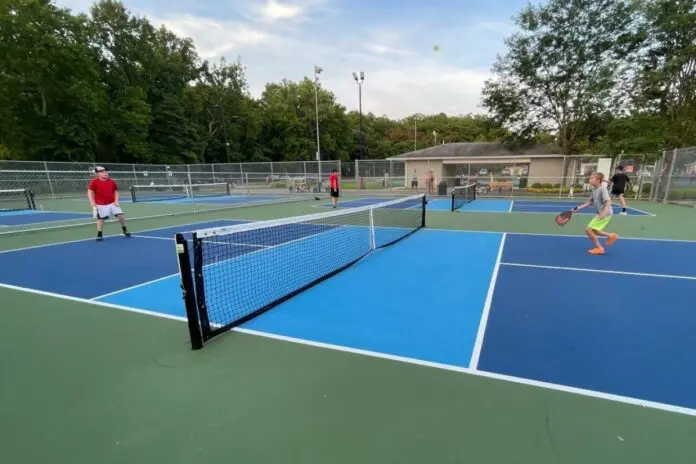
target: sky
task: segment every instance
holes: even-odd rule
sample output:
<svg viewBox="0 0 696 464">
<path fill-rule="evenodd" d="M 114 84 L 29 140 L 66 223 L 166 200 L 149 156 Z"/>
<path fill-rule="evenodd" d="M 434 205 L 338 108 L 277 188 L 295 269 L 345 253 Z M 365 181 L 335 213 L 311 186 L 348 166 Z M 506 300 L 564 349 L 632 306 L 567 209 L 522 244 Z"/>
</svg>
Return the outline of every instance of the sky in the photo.
<svg viewBox="0 0 696 464">
<path fill-rule="evenodd" d="M 183 0 L 123 0 L 124 5 L 135 15 L 145 16 L 154 24 L 163 24 L 178 35 L 193 38 L 200 57 L 214 61 L 223 56 L 230 61 L 239 60 L 244 65 L 251 95 L 259 98 L 267 82 L 278 82 L 285 78 L 294 81 L 313 76 L 315 64 L 323 70 L 319 76 L 322 86 L 333 93 L 338 102 L 350 110 L 358 110 L 358 87 L 351 73 L 364 71 L 365 79 L 362 85 L 362 111 L 399 119 L 415 113 L 432 114 L 443 112 L 450 115 L 486 112 L 480 105 L 481 90 L 497 55 L 505 53 L 504 39 L 515 31 L 513 16 L 527 4 L 527 0 L 232 0 L 209 0 L 198 2 Z M 58 5 L 86 13 L 93 2 L 89 0 L 55 0 Z"/>
</svg>

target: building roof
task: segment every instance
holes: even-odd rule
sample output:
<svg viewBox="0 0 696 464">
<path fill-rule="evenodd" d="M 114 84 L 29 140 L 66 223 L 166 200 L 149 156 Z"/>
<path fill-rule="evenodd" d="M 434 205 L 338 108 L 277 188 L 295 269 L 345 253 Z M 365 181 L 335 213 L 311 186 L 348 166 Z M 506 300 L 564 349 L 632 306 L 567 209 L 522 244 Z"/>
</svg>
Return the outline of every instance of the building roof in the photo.
<svg viewBox="0 0 696 464">
<path fill-rule="evenodd" d="M 389 158 L 390 159 L 406 160 L 411 159 L 433 159 L 481 157 L 532 156 L 539 155 L 554 155 L 563 156 L 560 148 L 549 145 L 539 144 L 518 149 L 511 149 L 506 145 L 500 142 L 473 142 L 469 143 L 449 143 L 430 147 L 423 149 L 402 154 Z"/>
</svg>

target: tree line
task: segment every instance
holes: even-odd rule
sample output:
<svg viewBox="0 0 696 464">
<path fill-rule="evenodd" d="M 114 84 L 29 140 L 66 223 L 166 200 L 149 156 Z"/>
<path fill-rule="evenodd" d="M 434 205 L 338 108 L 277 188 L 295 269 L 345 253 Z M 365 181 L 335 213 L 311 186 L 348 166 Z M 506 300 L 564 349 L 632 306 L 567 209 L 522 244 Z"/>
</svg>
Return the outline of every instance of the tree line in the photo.
<svg viewBox="0 0 696 464">
<path fill-rule="evenodd" d="M 189 163 L 314 160 L 316 151 L 315 81 L 309 79 L 268 83 L 259 98 L 251 98 L 241 61 L 201 60 L 191 39 L 179 37 L 164 27 L 156 27 L 145 18 L 132 15 L 119 1 L 103 0 L 93 4 L 88 14 L 76 14 L 48 0 L 6 0 L 0 8 L 0 159 L 178 164 Z M 365 145 L 361 150 L 357 112 L 348 112 L 328 89 L 318 87 L 320 145 L 323 159 L 383 158 L 445 142 L 504 141 L 512 146 L 535 142 L 558 144 L 565 152 L 637 153 L 656 152 L 664 148 L 696 144 L 696 0 L 550 0 L 543 5 L 526 7 L 516 18 L 518 31 L 506 40 L 508 53 L 498 59 L 483 92 L 482 105 L 489 113 L 458 116 L 417 114 L 398 120 L 369 113 L 362 116 Z"/>
<path fill-rule="evenodd" d="M 556 142 L 567 154 L 582 151 L 641 153 L 696 145 L 696 0 L 549 0 L 544 4 L 527 6 L 516 17 L 517 32 L 506 40 L 507 54 L 498 58 L 493 68 L 494 77 L 486 82 L 483 93 L 483 103 L 497 122 L 510 129 L 509 138 L 525 141 L 545 133 L 553 133 Z"/>
</svg>

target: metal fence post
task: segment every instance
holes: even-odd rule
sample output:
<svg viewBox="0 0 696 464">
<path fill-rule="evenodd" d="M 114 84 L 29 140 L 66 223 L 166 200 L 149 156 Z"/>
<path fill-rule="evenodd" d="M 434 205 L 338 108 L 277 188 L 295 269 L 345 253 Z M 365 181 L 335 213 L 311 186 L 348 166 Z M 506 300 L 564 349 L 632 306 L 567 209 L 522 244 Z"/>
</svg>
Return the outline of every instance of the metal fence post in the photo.
<svg viewBox="0 0 696 464">
<path fill-rule="evenodd" d="M 55 199 L 55 194 L 50 175 L 47 164 L 48 163 L 44 161 L 44 168 L 46 172 L 48 182 L 51 194 L 51 197 Z"/>
<path fill-rule="evenodd" d="M 677 156 L 677 149 L 674 149 L 672 159 L 670 165 L 666 183 L 664 195 L 662 201 L 663 203 L 667 203 L 668 198 L 671 185 L 672 177 Z"/>
</svg>

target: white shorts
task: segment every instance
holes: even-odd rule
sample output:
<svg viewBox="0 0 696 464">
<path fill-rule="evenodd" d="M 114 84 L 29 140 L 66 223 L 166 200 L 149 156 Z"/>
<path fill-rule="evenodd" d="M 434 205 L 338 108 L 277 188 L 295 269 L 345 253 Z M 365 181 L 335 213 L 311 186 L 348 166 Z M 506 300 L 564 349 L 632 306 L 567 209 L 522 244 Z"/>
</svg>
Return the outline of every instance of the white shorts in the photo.
<svg viewBox="0 0 696 464">
<path fill-rule="evenodd" d="M 96 205 L 96 219 L 106 219 L 112 216 L 116 216 L 124 214 L 120 207 L 114 205 L 114 204 L 108 205 Z"/>
</svg>

